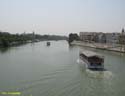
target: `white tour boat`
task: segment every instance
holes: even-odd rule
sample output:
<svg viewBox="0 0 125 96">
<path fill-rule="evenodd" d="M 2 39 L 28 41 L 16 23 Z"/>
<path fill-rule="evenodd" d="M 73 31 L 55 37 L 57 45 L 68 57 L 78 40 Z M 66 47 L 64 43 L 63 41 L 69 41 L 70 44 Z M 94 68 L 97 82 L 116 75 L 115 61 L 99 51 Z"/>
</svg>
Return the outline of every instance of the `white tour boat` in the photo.
<svg viewBox="0 0 125 96">
<path fill-rule="evenodd" d="M 104 56 L 101 55 L 94 52 L 88 51 L 84 50 L 86 51 L 81 51 L 79 55 L 80 55 L 80 58 L 84 63 L 88 69 L 95 71 L 101 71 L 105 70 L 104 67 Z"/>
</svg>

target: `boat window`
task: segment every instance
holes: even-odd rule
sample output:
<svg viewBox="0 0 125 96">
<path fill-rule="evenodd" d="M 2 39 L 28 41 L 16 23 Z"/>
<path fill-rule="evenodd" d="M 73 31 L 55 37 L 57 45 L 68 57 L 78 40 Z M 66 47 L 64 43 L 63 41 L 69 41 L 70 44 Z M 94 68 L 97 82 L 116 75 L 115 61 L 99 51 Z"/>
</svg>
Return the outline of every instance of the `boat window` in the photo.
<svg viewBox="0 0 125 96">
<path fill-rule="evenodd" d="M 103 61 L 103 59 L 101 58 L 99 58 L 95 56 L 93 57 L 91 57 L 87 60 L 91 63 L 97 64 L 101 65 Z"/>
<path fill-rule="evenodd" d="M 81 54 L 79 55 L 86 59 L 89 59 L 83 54 Z"/>
</svg>

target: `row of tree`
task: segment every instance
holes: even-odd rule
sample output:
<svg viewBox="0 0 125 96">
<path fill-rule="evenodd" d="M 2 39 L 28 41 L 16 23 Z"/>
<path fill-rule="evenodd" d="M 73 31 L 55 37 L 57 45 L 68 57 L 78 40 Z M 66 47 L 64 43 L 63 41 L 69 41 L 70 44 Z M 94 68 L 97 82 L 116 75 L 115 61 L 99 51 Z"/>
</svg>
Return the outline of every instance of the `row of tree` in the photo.
<svg viewBox="0 0 125 96">
<path fill-rule="evenodd" d="M 34 41 L 48 40 L 65 40 L 68 38 L 65 36 L 51 35 L 43 35 L 35 34 L 34 32 L 32 33 L 25 34 L 27 33 L 19 34 L 12 34 L 8 32 L 0 32 L 0 46 L 5 47 L 6 47 L 16 44 L 16 45 L 21 44 L 27 43 L 27 41 L 36 42 Z"/>
</svg>

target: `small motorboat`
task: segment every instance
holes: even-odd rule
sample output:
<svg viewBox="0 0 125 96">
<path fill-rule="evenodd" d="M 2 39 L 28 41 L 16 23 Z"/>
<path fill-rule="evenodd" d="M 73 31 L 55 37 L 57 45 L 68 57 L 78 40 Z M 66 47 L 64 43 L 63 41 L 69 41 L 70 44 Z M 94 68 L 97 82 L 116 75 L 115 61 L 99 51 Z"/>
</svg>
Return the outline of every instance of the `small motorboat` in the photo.
<svg viewBox="0 0 125 96">
<path fill-rule="evenodd" d="M 47 42 L 46 45 L 49 46 L 50 46 L 50 42 Z"/>
</svg>

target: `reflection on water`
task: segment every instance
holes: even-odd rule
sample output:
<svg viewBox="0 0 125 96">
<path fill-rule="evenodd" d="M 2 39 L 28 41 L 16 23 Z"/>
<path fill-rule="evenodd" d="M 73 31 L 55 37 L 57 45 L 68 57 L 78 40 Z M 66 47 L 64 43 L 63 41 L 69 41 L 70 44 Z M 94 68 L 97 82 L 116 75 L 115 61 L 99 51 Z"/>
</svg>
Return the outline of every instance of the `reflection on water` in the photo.
<svg viewBox="0 0 125 96">
<path fill-rule="evenodd" d="M 0 48 L 0 53 L 4 53 L 8 51 L 10 49 L 7 47 L 3 48 Z"/>
<path fill-rule="evenodd" d="M 93 49 L 88 49 L 90 48 L 85 49 L 84 47 L 69 46 L 67 42 L 65 41 L 51 41 L 51 46 L 49 47 L 46 46 L 46 40 L 45 42 L 41 42 L 32 44 L 22 45 L 24 46 L 13 47 L 9 49 L 2 53 L 0 51 L 0 92 L 3 91 L 19 91 L 21 92 L 23 96 L 30 96 L 32 93 L 32 96 L 123 96 L 125 93 L 125 87 L 124 85 L 125 77 L 124 73 L 125 73 L 124 67 L 125 69 L 125 55 L 123 54 L 122 56 L 118 54 L 112 53 L 105 51 Z M 104 55 L 105 57 L 105 68 L 109 71 L 99 73 L 84 69 L 84 64 L 78 64 L 82 61 L 77 60 L 79 57 L 79 51 L 82 47 L 86 50 L 91 50 L 99 53 Z"/>
</svg>

